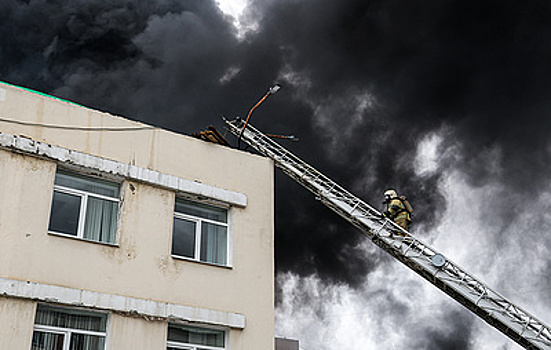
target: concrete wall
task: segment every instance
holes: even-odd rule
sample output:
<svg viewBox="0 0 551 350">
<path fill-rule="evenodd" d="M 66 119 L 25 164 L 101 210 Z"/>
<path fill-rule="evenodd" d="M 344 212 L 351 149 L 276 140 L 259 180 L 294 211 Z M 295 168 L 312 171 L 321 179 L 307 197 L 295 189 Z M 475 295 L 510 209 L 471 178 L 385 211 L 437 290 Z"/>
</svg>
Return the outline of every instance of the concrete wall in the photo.
<svg viewBox="0 0 551 350">
<path fill-rule="evenodd" d="M 165 349 L 167 336 L 167 323 L 162 321 L 148 320 L 137 317 L 129 317 L 113 314 L 110 319 L 109 336 L 108 345 L 109 343 L 109 350 L 149 349 Z"/>
<path fill-rule="evenodd" d="M 232 207 L 232 268 L 227 268 L 175 259 L 170 256 L 173 212 L 175 192 L 136 181 L 123 181 L 123 201 L 117 247 L 50 235 L 47 231 L 56 165 L 54 161 L 0 149 L 0 248 L 0 277 L 80 289 L 109 294 L 243 314 L 247 320 L 245 329 L 231 331 L 231 349 L 273 349 L 273 287 L 274 283 L 273 246 L 273 168 L 271 160 L 158 129 L 127 131 L 98 131 L 64 130 L 34 126 L 24 126 L 0 121 L 0 132 L 29 137 L 35 140 L 188 179 L 212 186 L 245 194 L 247 198 L 247 207 Z M 0 85 L 0 118 L 36 123 L 96 127 L 135 127 L 141 124 L 7 85 Z"/>
<path fill-rule="evenodd" d="M 10 298 L 0 296 L 0 349 L 30 349 L 36 308 L 36 303 L 29 300 Z"/>
</svg>

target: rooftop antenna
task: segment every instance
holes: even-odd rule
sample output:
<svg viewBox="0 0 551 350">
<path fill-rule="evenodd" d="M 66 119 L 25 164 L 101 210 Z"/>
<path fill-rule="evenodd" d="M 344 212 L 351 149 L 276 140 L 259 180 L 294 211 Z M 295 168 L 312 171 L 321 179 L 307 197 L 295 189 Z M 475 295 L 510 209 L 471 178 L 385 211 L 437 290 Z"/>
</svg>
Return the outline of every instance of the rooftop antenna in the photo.
<svg viewBox="0 0 551 350">
<path fill-rule="evenodd" d="M 275 84 L 274 86 L 270 87 L 266 94 L 253 106 L 249 112 L 242 129 L 241 130 L 238 138 L 237 149 L 240 149 L 240 144 L 242 136 L 243 133 L 249 121 L 254 110 L 271 95 L 275 94 L 277 92 L 281 89 L 281 85 L 279 84 Z"/>
</svg>

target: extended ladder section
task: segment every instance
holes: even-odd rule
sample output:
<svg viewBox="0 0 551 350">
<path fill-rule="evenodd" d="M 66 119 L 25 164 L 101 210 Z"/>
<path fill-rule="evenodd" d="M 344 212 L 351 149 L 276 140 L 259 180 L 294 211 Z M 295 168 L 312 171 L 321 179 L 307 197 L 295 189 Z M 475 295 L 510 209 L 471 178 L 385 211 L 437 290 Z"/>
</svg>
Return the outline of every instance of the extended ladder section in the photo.
<svg viewBox="0 0 551 350">
<path fill-rule="evenodd" d="M 416 238 L 389 220 L 382 217 L 381 213 L 334 182 L 259 131 L 249 124 L 241 136 L 242 140 L 261 154 L 272 159 L 283 172 L 310 191 L 324 204 L 348 221 L 380 247 L 447 294 L 526 349 L 551 349 L 551 329 L 533 316 L 508 300 L 465 271 L 424 242 Z M 231 133 L 239 137 L 244 124 L 241 119 L 231 121 L 225 120 Z"/>
</svg>

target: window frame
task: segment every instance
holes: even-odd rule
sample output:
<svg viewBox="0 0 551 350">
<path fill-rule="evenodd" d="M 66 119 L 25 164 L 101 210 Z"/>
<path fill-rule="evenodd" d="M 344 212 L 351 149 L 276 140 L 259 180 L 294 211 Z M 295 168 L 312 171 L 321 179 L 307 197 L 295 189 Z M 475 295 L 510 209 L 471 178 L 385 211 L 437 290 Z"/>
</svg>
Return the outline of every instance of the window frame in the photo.
<svg viewBox="0 0 551 350">
<path fill-rule="evenodd" d="M 49 215 L 47 232 L 52 235 L 65 237 L 95 243 L 114 246 L 118 246 L 119 232 L 120 226 L 121 206 L 123 202 L 124 188 L 123 183 L 125 179 L 115 176 L 101 176 L 70 167 L 62 167 L 58 166 L 55 172 L 53 181 L 52 196 Z M 115 222 L 114 234 L 115 236 L 112 242 L 89 239 L 84 237 L 84 233 L 88 204 L 90 197 L 116 203 L 117 209 L 117 216 Z M 79 197 L 80 203 L 76 235 L 50 230 L 50 225 L 52 218 L 52 211 L 55 192 L 66 194 Z M 66 175 L 86 178 L 92 180 L 110 182 L 119 186 L 118 197 L 111 197 L 61 185 L 56 184 L 55 180 L 58 173 L 63 173 Z"/>
<path fill-rule="evenodd" d="M 62 350 L 70 350 L 71 342 L 73 333 L 74 334 L 95 336 L 98 337 L 103 337 L 104 341 L 103 350 L 108 350 L 108 336 L 111 318 L 109 313 L 103 312 L 92 311 L 81 309 L 53 306 L 46 304 L 38 304 L 35 313 L 35 317 L 33 325 L 33 330 L 32 337 L 34 338 L 35 331 L 50 334 L 54 334 L 63 335 L 63 341 Z M 105 316 L 105 332 L 83 330 L 72 328 L 67 328 L 52 326 L 36 324 L 36 318 L 38 310 L 41 306 L 42 305 L 48 309 L 63 313 L 77 315 L 88 314 L 94 316 Z"/>
<path fill-rule="evenodd" d="M 202 326 L 192 325 L 185 323 L 172 323 L 168 322 L 167 325 L 167 337 L 165 349 L 168 350 L 169 347 L 180 350 L 229 350 L 229 340 L 230 330 L 224 327 L 208 326 Z M 222 347 L 204 345 L 188 343 L 184 343 L 176 341 L 172 341 L 168 340 L 169 329 L 170 327 L 181 328 L 194 328 L 200 330 L 209 330 L 223 332 L 224 334 L 224 346 Z"/>
<path fill-rule="evenodd" d="M 170 247 L 171 256 L 176 259 L 184 260 L 221 267 L 232 268 L 232 258 L 231 253 L 233 245 L 232 221 L 233 215 L 233 207 L 226 203 L 216 202 L 188 196 L 177 195 L 175 198 L 172 224 L 171 241 L 171 249 Z M 202 223 L 214 224 L 215 225 L 225 227 L 226 231 L 226 262 L 223 264 L 201 260 L 201 247 Z M 195 236 L 194 254 L 193 258 L 173 253 L 172 245 L 174 240 L 174 219 L 184 220 L 195 223 Z M 226 223 L 197 216 L 176 211 L 176 201 L 183 201 L 192 204 L 211 207 L 217 209 L 222 209 L 226 211 Z"/>
</svg>

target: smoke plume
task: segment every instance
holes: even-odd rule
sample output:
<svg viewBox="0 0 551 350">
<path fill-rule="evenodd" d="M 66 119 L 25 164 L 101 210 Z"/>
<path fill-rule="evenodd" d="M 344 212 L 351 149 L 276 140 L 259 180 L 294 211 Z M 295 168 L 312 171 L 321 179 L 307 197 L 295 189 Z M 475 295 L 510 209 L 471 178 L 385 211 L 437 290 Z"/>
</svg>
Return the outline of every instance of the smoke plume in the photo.
<svg viewBox="0 0 551 350">
<path fill-rule="evenodd" d="M 95 108 L 186 134 L 191 134 L 210 124 L 223 128 L 219 116 L 244 116 L 274 81 L 285 87 L 256 111 L 251 122 L 268 133 L 295 134 L 302 141 L 285 145 L 329 177 L 378 208 L 384 190 L 391 187 L 408 196 L 416 209 L 413 233 L 442 247 L 455 257 L 502 288 L 514 292 L 516 283 L 524 284 L 533 297 L 518 296 L 539 309 L 537 294 L 549 304 L 550 270 L 549 214 L 551 147 L 549 139 L 551 102 L 551 2 L 440 1 L 350 0 L 327 2 L 316 0 L 252 0 L 238 20 L 245 26 L 239 30 L 213 0 L 97 1 L 4 0 L 0 4 L 0 79 L 68 99 Z M 365 238 L 280 173 L 276 178 L 276 263 L 278 278 L 277 305 L 281 315 L 293 316 L 288 303 L 292 293 L 287 287 L 293 280 L 296 294 L 331 288 L 332 294 L 323 294 L 335 307 L 345 305 L 343 296 L 358 292 L 363 298 L 371 288 L 379 288 L 385 297 L 394 293 L 378 274 L 393 265 L 391 258 L 365 243 Z M 441 300 L 446 327 L 418 325 L 415 349 L 467 349 L 492 336 L 475 331 L 476 320 Z M 404 315 L 414 318 L 420 307 L 397 298 L 388 300 L 388 316 L 398 307 Z M 295 304 L 296 310 L 316 319 L 325 319 L 331 310 L 311 312 Z M 507 273 L 518 268 L 533 278 L 523 280 Z M 409 276 L 396 281 L 401 287 L 409 281 Z M 521 262 L 523 256 L 533 264 L 528 267 Z M 353 308 L 365 307 L 356 299 Z M 386 348 L 401 348 L 391 341 Z M 479 252 L 484 258 L 472 259 Z"/>
</svg>

